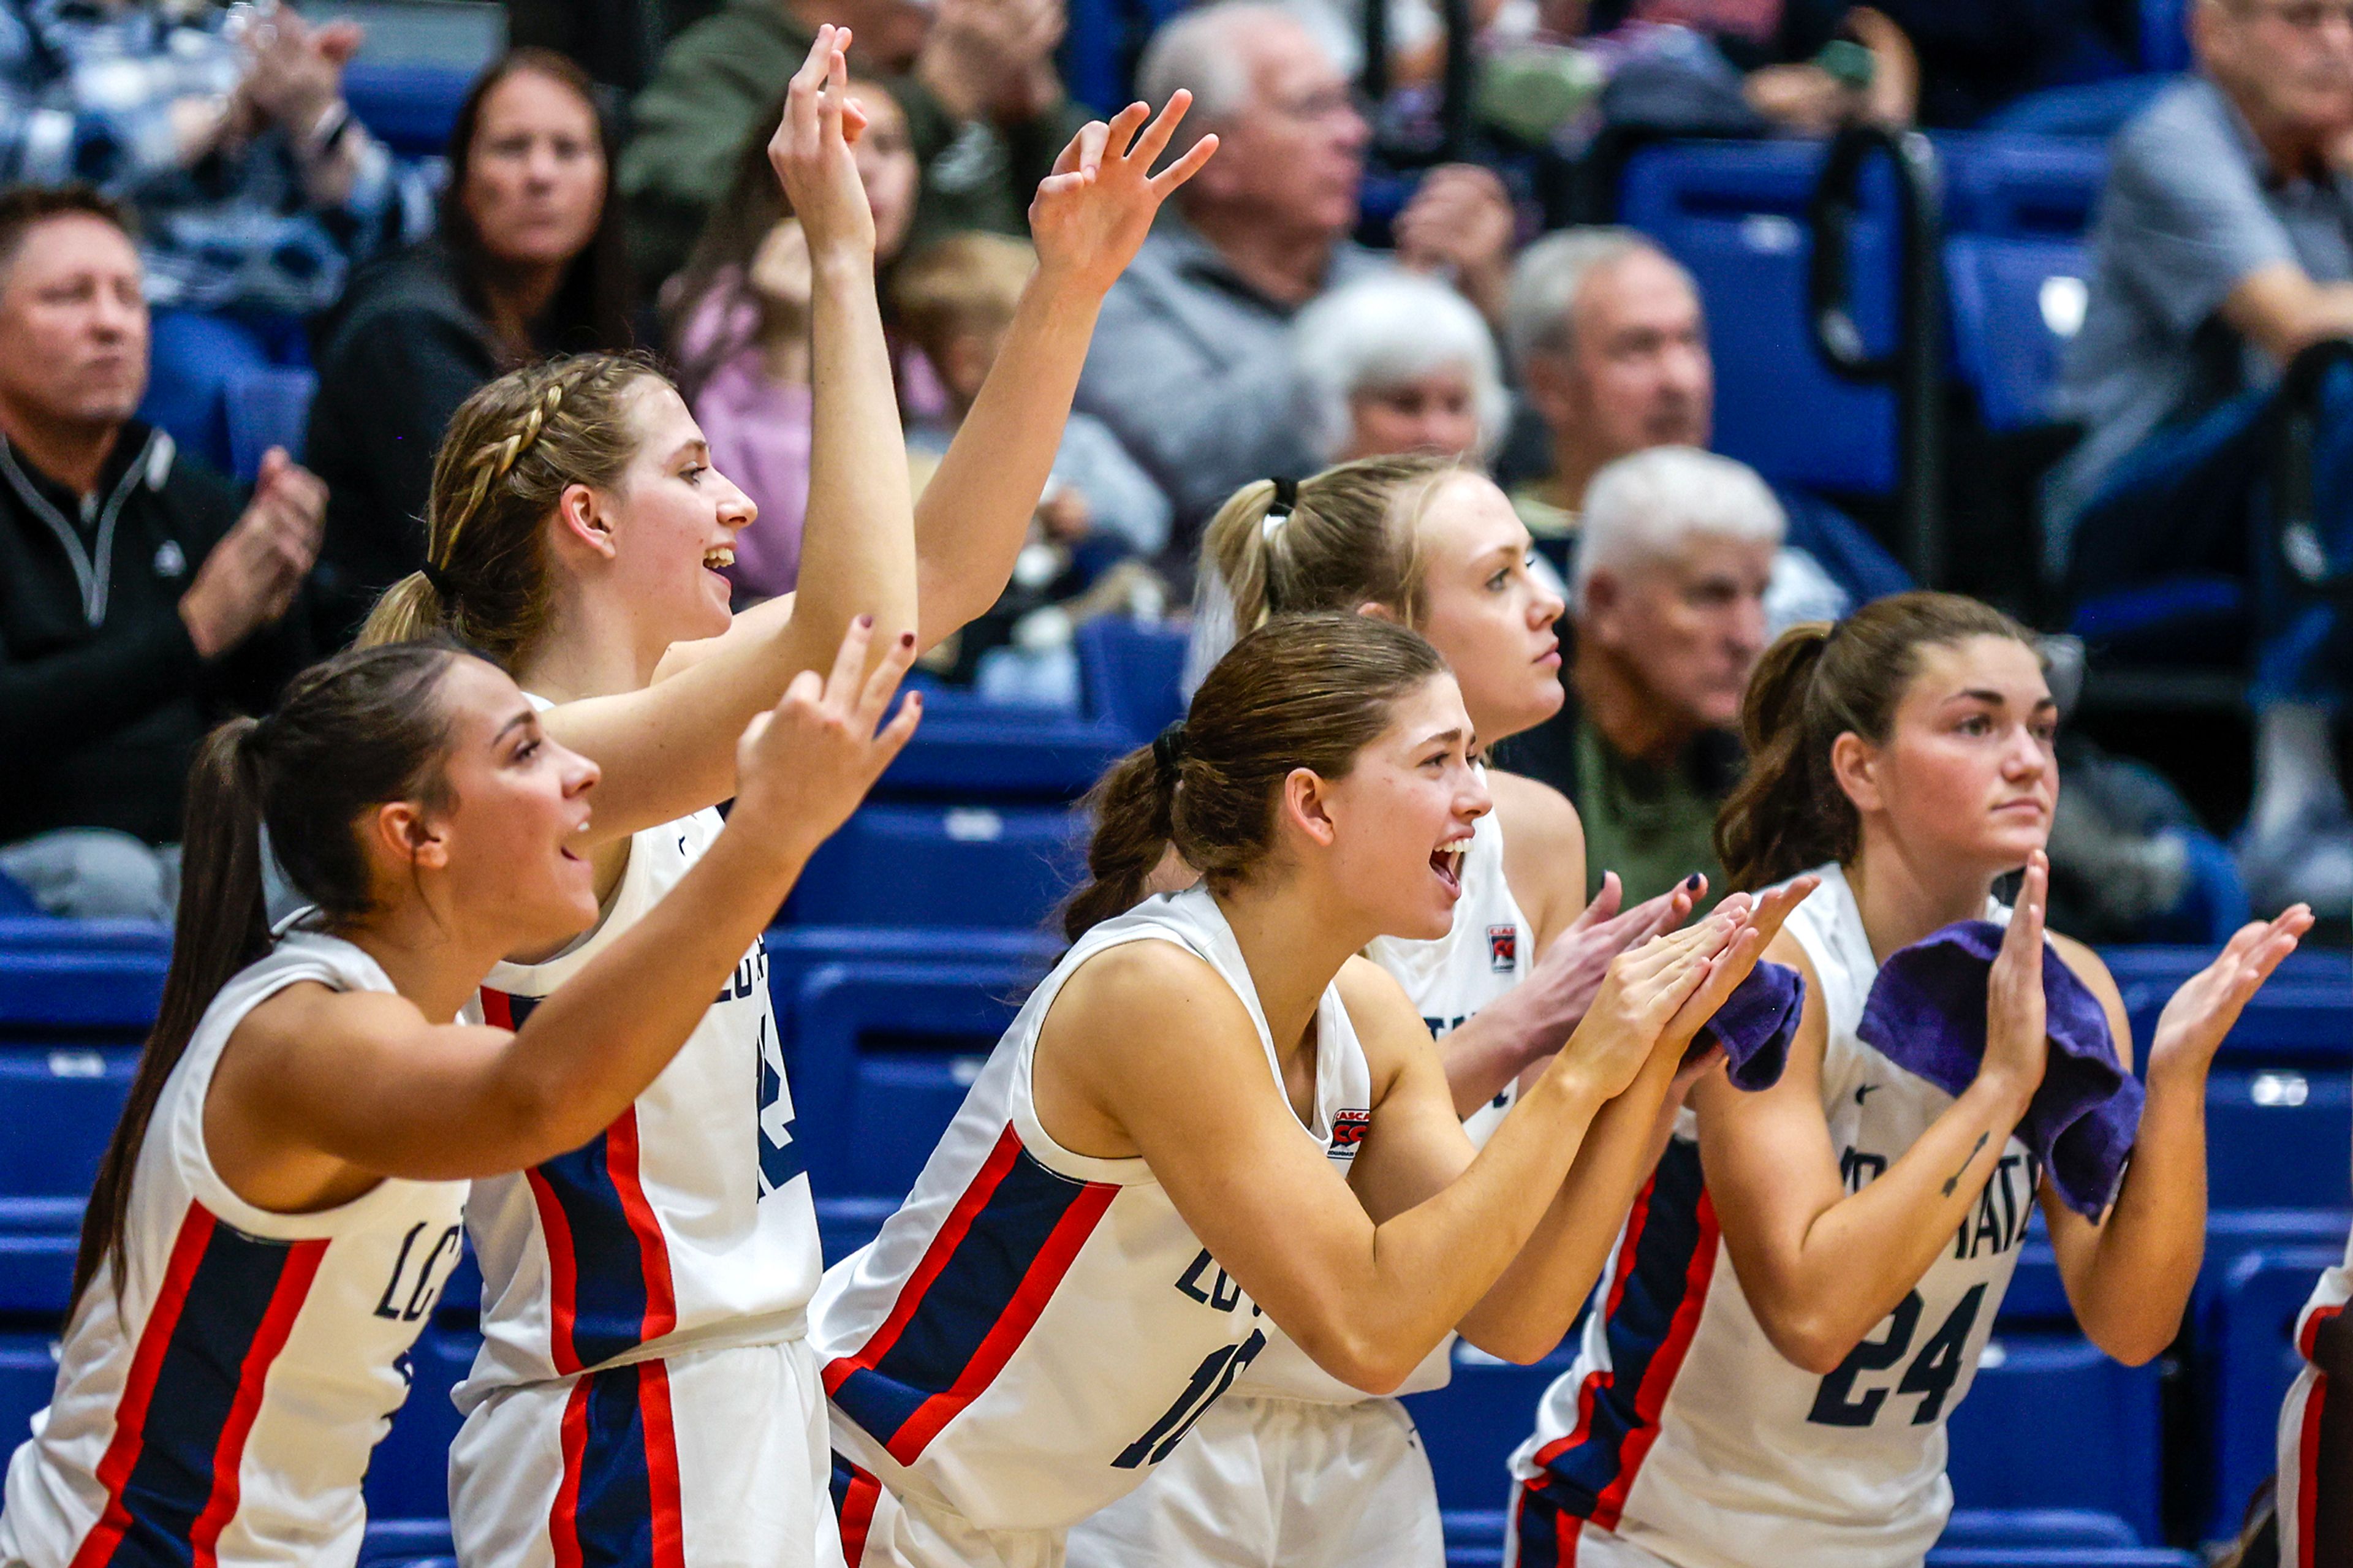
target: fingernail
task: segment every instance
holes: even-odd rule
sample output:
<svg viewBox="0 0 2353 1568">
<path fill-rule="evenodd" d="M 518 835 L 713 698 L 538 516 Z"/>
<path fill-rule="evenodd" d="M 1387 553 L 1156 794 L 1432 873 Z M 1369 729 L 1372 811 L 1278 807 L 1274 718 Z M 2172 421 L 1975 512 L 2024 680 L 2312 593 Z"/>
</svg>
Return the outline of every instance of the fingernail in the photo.
<svg viewBox="0 0 2353 1568">
<path fill-rule="evenodd" d="M 902 633 L 899 638 L 899 645 L 903 648 L 912 647 L 915 640 L 914 634 L 911 631 Z"/>
<path fill-rule="evenodd" d="M 857 624 L 858 627 L 862 630 L 871 630 L 874 623 L 873 616 L 870 615 L 861 615 L 858 617 Z"/>
<path fill-rule="evenodd" d="M 1701 884 L 1702 879 L 1699 873 L 1694 872 L 1688 877 L 1683 885 L 1686 890 L 1696 890 Z"/>
</svg>

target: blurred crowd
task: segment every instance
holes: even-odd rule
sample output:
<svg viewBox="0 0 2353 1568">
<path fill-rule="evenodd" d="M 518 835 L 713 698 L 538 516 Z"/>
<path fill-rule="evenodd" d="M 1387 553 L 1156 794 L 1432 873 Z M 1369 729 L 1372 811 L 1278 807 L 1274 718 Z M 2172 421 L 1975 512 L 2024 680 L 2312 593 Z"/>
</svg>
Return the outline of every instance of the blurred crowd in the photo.
<svg viewBox="0 0 2353 1568">
<path fill-rule="evenodd" d="M 209 723 L 347 640 L 378 593 L 420 566 L 436 446 L 453 410 L 503 370 L 567 350 L 641 349 L 676 371 L 720 468 L 759 504 L 728 568 L 743 605 L 794 590 L 810 457 L 810 257 L 763 153 L 787 79 L 822 23 L 850 26 L 885 309 L 917 485 L 977 398 L 1029 271 L 1027 197 L 1083 120 L 1057 64 L 1071 18 L 1058 0 L 511 0 L 504 52 L 474 80 L 440 158 L 398 155 L 353 113 L 342 84 L 370 37 L 334 8 L 254 0 L 0 0 L 0 870 L 40 907 L 73 915 L 168 912 L 186 758 Z M 1708 301 L 1672 255 L 1630 228 L 1543 228 L 1506 156 L 1419 163 L 1398 204 L 1367 207 L 1367 168 L 1427 129 L 1448 48 L 1430 0 L 1382 0 L 1387 58 L 1369 64 L 1356 0 L 1221 0 L 1174 13 L 1134 58 L 1135 96 L 1196 95 L 1180 137 L 1221 139 L 1107 300 L 1032 541 L 1000 605 L 933 656 L 935 676 L 1013 702 L 1075 701 L 1074 626 L 1091 616 L 1183 616 L 1205 524 L 1240 486 L 1377 455 L 1430 451 L 1488 472 L 1505 489 L 1564 598 L 1566 709 L 1504 759 L 1577 802 L 1593 853 L 1646 898 L 1645 869 L 1715 864 L 1707 826 L 1740 771 L 1739 698 L 1769 637 L 1910 584 L 1879 536 L 1841 507 L 1714 455 Z M 2339 780 L 2337 705 L 2353 658 L 2337 615 L 2353 495 L 2353 371 L 2325 368 L 2313 525 L 2273 550 L 2264 459 L 2285 366 L 2353 330 L 2353 16 L 2344 0 L 2191 0 L 2194 67 L 2126 122 L 2094 235 L 2087 310 L 2062 387 L 2084 436 L 2049 484 L 2043 553 L 2013 568 L 2077 601 L 2206 569 L 2244 575 L 2255 593 L 2253 803 L 2238 836 L 2235 873 L 2265 909 L 2299 898 L 2339 918 L 2353 905 L 2353 823 Z M 2094 0 L 1473 0 L 1477 150 L 1588 150 L 1608 134 L 1819 134 L 1844 126 L 2031 124 L 2052 99 L 2126 80 L 2139 8 Z M 2198 874 L 2160 780 L 2128 806 L 2072 818 L 2052 853 L 2121 932 L 2182 902 Z M 301 460 L 273 452 L 247 489 L 216 474 L 241 376 L 301 364 L 318 375 Z"/>
</svg>

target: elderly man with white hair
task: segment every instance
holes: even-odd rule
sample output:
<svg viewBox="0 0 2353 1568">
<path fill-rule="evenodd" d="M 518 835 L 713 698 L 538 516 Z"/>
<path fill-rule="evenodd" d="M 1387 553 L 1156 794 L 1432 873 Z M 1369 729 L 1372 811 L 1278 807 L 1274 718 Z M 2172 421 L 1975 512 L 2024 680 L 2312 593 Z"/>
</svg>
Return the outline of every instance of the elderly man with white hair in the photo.
<svg viewBox="0 0 2353 1568">
<path fill-rule="evenodd" d="M 1716 808 L 1736 781 L 1742 760 L 1735 731 L 1746 683 L 1769 638 L 1768 600 L 1787 525 L 1782 510 L 1766 483 L 1744 465 L 1690 447 L 1668 445 L 1625 457 L 1603 468 L 1588 487 L 1570 597 L 1573 646 L 1563 677 L 1569 697 L 1560 716 L 1498 748 L 1497 765 L 1553 784 L 1574 802 L 1586 827 L 1588 867 L 1616 869 L 1630 901 L 1649 898 L 1697 871 L 1709 877 L 1712 897 L 1728 890 L 1712 843 Z"/>
<path fill-rule="evenodd" d="M 1179 140 L 1217 133 L 1219 153 L 1161 213 L 1139 256 L 1105 300 L 1078 394 L 1079 407 L 1108 423 L 1176 502 L 1181 538 L 1248 479 L 1308 468 L 1313 458 L 1293 429 L 1290 328 L 1300 310 L 1326 291 L 1388 268 L 1390 263 L 1352 242 L 1368 129 L 1333 52 L 1293 11 L 1258 0 L 1225 0 L 1178 15 L 1156 31 L 1138 67 L 1138 94 L 1157 104 L 1182 86 L 1196 95 Z M 1508 205 L 1492 175 L 1439 170 L 1398 227 L 1418 238 L 1403 258 L 1472 282 L 1493 276 L 1512 237 Z"/>
</svg>

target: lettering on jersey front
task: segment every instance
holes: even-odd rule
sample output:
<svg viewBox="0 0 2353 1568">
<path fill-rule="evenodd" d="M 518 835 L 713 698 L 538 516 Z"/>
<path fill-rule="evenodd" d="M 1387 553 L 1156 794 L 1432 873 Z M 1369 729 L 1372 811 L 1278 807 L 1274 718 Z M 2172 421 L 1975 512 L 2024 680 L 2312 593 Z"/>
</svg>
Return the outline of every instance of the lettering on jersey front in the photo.
<svg viewBox="0 0 2353 1568">
<path fill-rule="evenodd" d="M 759 1171 L 759 1197 L 764 1200 L 806 1173 L 805 1162 L 795 1137 L 797 1121 L 786 1083 L 780 1046 L 771 1016 L 763 1015 L 758 1023 L 757 1108 Z"/>
<path fill-rule="evenodd" d="M 1422 1020 L 1434 1039 L 1441 1038 L 1468 1021 L 1469 1015 L 1451 1018 L 1425 1016 Z"/>
<path fill-rule="evenodd" d="M 1113 1468 L 1127 1469 L 1161 1463 L 1211 1405 L 1229 1390 L 1236 1379 L 1256 1358 L 1267 1343 L 1264 1331 L 1254 1329 L 1246 1341 L 1217 1348 L 1203 1360 L 1174 1403 L 1151 1427 L 1113 1460 Z"/>
<path fill-rule="evenodd" d="M 1220 1312 L 1232 1311 L 1243 1300 L 1240 1289 L 1204 1247 L 1175 1284 L 1181 1293 Z"/>
<path fill-rule="evenodd" d="M 420 1250 L 418 1243 L 430 1226 L 420 1221 L 405 1235 L 395 1267 L 374 1311 L 375 1316 L 392 1321 L 416 1322 L 430 1312 L 438 1300 L 439 1291 L 462 1250 L 462 1227 L 448 1226 L 428 1247 Z"/>
<path fill-rule="evenodd" d="M 1939 1326 L 1913 1354 L 1913 1342 L 1924 1312 L 1924 1300 L 1916 1290 L 1908 1294 L 1887 1321 L 1884 1337 L 1860 1342 L 1835 1371 L 1823 1379 L 1808 1418 L 1811 1423 L 1843 1427 L 1866 1427 L 1873 1425 L 1891 1394 L 1921 1396 L 1910 1417 L 1911 1424 L 1923 1426 L 1937 1420 L 1964 1364 L 1967 1343 L 1986 1297 L 1987 1284 L 1982 1281 L 1971 1286 Z M 1868 1373 L 1883 1373 L 1906 1361 L 1911 1360 L 1893 1389 L 1882 1385 L 1857 1392 L 1857 1384 Z"/>
</svg>

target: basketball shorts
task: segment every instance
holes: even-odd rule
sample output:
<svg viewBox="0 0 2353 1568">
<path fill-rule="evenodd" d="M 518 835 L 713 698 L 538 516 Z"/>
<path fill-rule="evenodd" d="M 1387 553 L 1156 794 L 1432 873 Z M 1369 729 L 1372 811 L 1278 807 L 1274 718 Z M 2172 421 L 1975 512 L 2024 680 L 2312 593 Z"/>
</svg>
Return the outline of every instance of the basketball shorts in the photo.
<svg viewBox="0 0 2353 1568">
<path fill-rule="evenodd" d="M 832 1460 L 832 1502 L 840 1521 L 841 1540 L 847 1568 L 1063 1568 L 1063 1531 L 983 1531 L 949 1510 L 917 1500 L 903 1499 L 838 1453 Z"/>
<path fill-rule="evenodd" d="M 1071 1529 L 1068 1552 L 1071 1568 L 1444 1568 L 1445 1550 L 1431 1468 L 1410 1417 L 1395 1399 L 1381 1398 L 1344 1405 L 1290 1399 L 1229 1395 L 1213 1405 L 1139 1489 Z"/>
<path fill-rule="evenodd" d="M 452 1524 L 459 1561 L 468 1568 L 841 1568 L 840 1542 L 828 1491 L 829 1456 L 821 1375 L 805 1338 L 779 1342 L 681 1353 L 495 1392 L 468 1416 L 450 1451 Z"/>
</svg>

